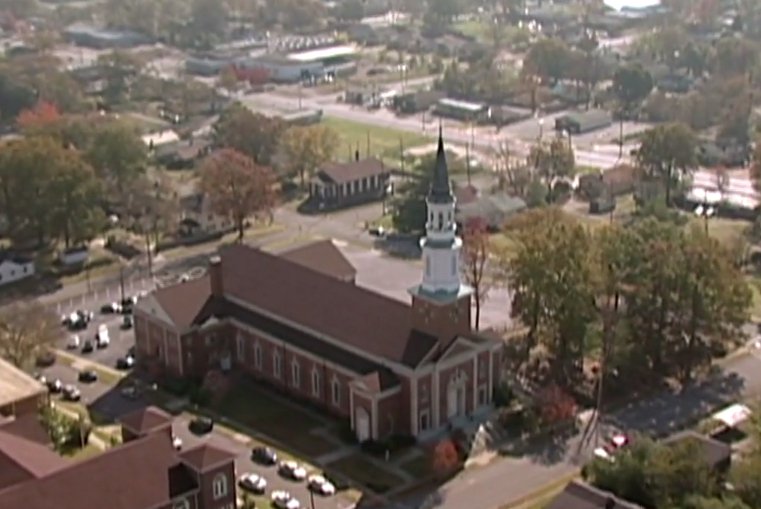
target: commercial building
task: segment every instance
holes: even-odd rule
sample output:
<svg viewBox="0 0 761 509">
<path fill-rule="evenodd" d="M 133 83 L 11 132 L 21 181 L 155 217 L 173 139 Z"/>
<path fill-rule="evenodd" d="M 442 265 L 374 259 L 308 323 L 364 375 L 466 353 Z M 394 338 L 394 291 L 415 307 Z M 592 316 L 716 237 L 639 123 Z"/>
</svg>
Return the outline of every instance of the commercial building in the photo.
<svg viewBox="0 0 761 509">
<path fill-rule="evenodd" d="M 491 111 L 489 106 L 483 103 L 476 103 L 467 101 L 463 101 L 449 98 L 442 98 L 437 103 L 434 110 L 437 115 L 462 121 L 471 122 L 484 122 L 489 120 L 491 115 Z"/>
<path fill-rule="evenodd" d="M 80 24 L 76 24 L 68 27 L 64 30 L 64 37 L 69 41 L 77 45 L 99 49 L 118 49 L 130 48 L 151 42 L 150 38 L 136 32 L 125 30 L 117 30 L 101 28 Z"/>
<path fill-rule="evenodd" d="M 74 462 L 61 457 L 48 447 L 0 428 L 0 508 L 45 509 L 181 509 L 236 509 L 236 483 L 234 465 L 235 454 L 206 443 L 184 451 L 176 451 L 172 444 L 171 417 L 156 408 L 149 407 L 125 416 L 123 427 L 124 444 L 82 461 Z"/>
<path fill-rule="evenodd" d="M 271 80 L 275 82 L 290 83 L 318 79 L 328 75 L 347 75 L 356 71 L 356 63 L 354 59 L 357 49 L 351 45 L 341 45 L 315 49 L 287 54 L 267 54 L 240 62 L 236 64 L 245 69 L 262 69 L 268 72 Z"/>
<path fill-rule="evenodd" d="M 488 411 L 500 379 L 502 342 L 492 334 L 475 332 L 471 327 L 471 288 L 460 281 L 460 238 L 456 235 L 455 212 L 443 142 L 440 138 L 427 205 L 426 236 L 422 243 L 424 265 L 421 283 L 410 289 L 411 304 L 392 299 L 339 278 L 319 266 L 303 264 L 244 245 L 226 246 L 210 261 L 207 276 L 157 290 L 139 301 L 135 310 L 136 359 L 151 372 L 161 371 L 178 376 L 203 375 L 211 370 L 238 371 L 289 393 L 293 399 L 302 400 L 348 420 L 359 440 L 378 439 L 394 433 L 427 436 L 447 426 L 459 426 Z"/>
</svg>

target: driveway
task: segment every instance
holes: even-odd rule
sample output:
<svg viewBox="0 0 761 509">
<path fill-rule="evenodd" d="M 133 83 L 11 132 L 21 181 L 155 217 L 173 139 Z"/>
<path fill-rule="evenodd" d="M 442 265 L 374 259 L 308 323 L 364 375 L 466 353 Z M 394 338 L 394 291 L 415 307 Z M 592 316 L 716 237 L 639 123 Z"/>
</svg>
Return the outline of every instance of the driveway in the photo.
<svg viewBox="0 0 761 509">
<path fill-rule="evenodd" d="M 182 439 L 184 450 L 206 442 L 236 453 L 236 469 L 238 474 L 253 472 L 263 475 L 268 481 L 267 496 L 273 490 L 283 489 L 288 491 L 300 500 L 302 507 L 309 507 L 310 500 L 309 493 L 304 482 L 298 483 L 281 478 L 273 467 L 264 467 L 250 461 L 250 445 L 251 440 L 248 436 L 237 434 L 229 434 L 216 429 L 212 433 L 202 436 L 196 436 L 188 430 L 189 420 L 183 416 L 176 416 L 173 425 L 174 433 Z M 58 378 L 65 384 L 76 384 L 82 393 L 82 403 L 109 420 L 115 420 L 127 413 L 134 411 L 147 405 L 147 401 L 141 398 L 137 400 L 128 400 L 121 396 L 118 390 L 100 381 L 89 384 L 77 383 L 77 370 L 60 363 L 43 370 L 44 374 L 50 378 Z M 340 495 L 327 498 L 314 496 L 314 509 L 347 509 L 353 506 L 353 502 Z"/>
</svg>

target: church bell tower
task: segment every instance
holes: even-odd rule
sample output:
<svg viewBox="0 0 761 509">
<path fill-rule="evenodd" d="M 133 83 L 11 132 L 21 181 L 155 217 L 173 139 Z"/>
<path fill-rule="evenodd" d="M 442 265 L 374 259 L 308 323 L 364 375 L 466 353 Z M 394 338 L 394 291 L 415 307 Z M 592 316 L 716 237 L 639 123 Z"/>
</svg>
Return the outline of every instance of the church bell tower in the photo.
<svg viewBox="0 0 761 509">
<path fill-rule="evenodd" d="M 425 237 L 420 241 L 423 263 L 423 275 L 421 283 L 409 290 L 412 296 L 413 320 L 415 328 L 436 336 L 442 341 L 449 342 L 455 335 L 470 332 L 471 288 L 462 283 L 460 266 L 462 241 L 457 235 L 455 217 L 456 201 L 451 188 L 442 133 L 440 127 L 436 158 L 429 193 L 426 199 L 427 212 Z"/>
</svg>

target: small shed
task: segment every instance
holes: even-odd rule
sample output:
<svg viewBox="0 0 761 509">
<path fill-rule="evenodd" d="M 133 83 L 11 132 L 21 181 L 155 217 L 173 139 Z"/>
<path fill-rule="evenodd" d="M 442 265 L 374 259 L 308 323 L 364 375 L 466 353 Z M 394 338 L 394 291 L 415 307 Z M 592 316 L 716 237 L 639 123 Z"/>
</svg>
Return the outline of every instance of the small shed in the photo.
<svg viewBox="0 0 761 509">
<path fill-rule="evenodd" d="M 525 210 L 527 206 L 523 200 L 517 197 L 499 193 L 480 197 L 471 202 L 458 206 L 456 213 L 456 219 L 457 223 L 462 225 L 472 220 L 477 219 L 484 221 L 490 230 L 499 230 L 510 217 Z"/>
<path fill-rule="evenodd" d="M 606 111 L 597 109 L 591 109 L 587 111 L 575 112 L 560 116 L 555 121 L 555 129 L 559 131 L 566 131 L 575 134 L 582 134 L 607 127 L 612 124 L 612 117 L 610 113 Z"/>
<path fill-rule="evenodd" d="M 79 246 L 66 249 L 59 254 L 59 261 L 62 265 L 67 266 L 81 265 L 87 262 L 89 255 L 89 250 L 87 246 Z"/>
</svg>

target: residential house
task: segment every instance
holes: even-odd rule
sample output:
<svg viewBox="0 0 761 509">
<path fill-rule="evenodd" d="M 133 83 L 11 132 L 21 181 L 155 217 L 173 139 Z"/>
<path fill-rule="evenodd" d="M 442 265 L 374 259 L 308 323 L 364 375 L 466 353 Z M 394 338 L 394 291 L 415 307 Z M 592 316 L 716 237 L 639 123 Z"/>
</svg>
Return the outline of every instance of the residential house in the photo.
<svg viewBox="0 0 761 509">
<path fill-rule="evenodd" d="M 35 274 L 35 265 L 32 259 L 24 256 L 13 254 L 8 252 L 0 253 L 0 286 L 9 284 L 31 277 Z"/>
<path fill-rule="evenodd" d="M 374 158 L 360 159 L 357 151 L 354 161 L 343 163 L 327 163 L 318 168 L 309 184 L 309 201 L 320 209 L 333 209 L 381 199 L 385 196 L 390 177 L 390 173 L 381 160 Z"/>
<path fill-rule="evenodd" d="M 581 481 L 571 481 L 566 487 L 557 497 L 550 502 L 546 509 L 643 509 L 641 506 L 621 499 L 608 492 L 599 489 Z"/>
<path fill-rule="evenodd" d="M 47 400 L 47 390 L 45 386 L 10 363 L 0 358 L 0 416 L 21 416 L 31 414 L 36 415 L 40 404 Z"/>
<path fill-rule="evenodd" d="M 233 223 L 229 218 L 214 211 L 210 198 L 204 192 L 196 192 L 180 198 L 180 234 L 187 237 L 225 232 L 233 227 Z"/>
<path fill-rule="evenodd" d="M 131 429 L 137 425 L 139 433 L 125 432 L 125 443 L 90 458 L 75 462 L 61 457 L 48 447 L 9 432 L 0 427 L 0 507 L 32 509 L 102 509 L 107 507 L 111 509 L 235 509 L 236 502 L 235 454 L 207 443 L 179 452 L 173 447 L 171 433 L 171 417 L 157 409 L 148 407 L 124 418 L 124 427 Z"/>
<path fill-rule="evenodd" d="M 471 326 L 471 288 L 461 282 L 460 253 L 462 242 L 456 233 L 455 210 L 443 142 L 440 138 L 427 205 L 426 237 L 422 240 L 423 264 L 421 283 L 410 289 L 411 303 L 404 303 L 359 286 L 314 267 L 241 244 L 225 246 L 209 262 L 207 274 L 201 278 L 158 289 L 139 301 L 134 310 L 137 362 L 150 370 L 181 376 L 202 376 L 211 370 L 234 371 L 275 386 L 295 400 L 302 400 L 347 420 L 359 440 L 378 439 L 397 433 L 426 437 L 450 426 L 460 426 L 490 411 L 495 388 L 500 384 L 502 342 L 492 334 L 474 331 Z"/>
<path fill-rule="evenodd" d="M 181 140 L 164 144 L 156 148 L 154 154 L 156 161 L 169 169 L 175 169 L 175 170 L 192 168 L 197 161 L 209 154 L 212 144 L 211 140 L 206 138 L 196 139 L 191 138 L 187 140 Z"/>
<path fill-rule="evenodd" d="M 476 220 L 483 221 L 486 226 L 491 230 L 500 230 L 508 219 L 514 215 L 526 210 L 527 206 L 522 199 L 502 193 L 497 193 L 478 197 L 471 202 L 458 207 L 456 215 L 456 220 L 458 224 L 465 225 L 470 221 Z"/>
<path fill-rule="evenodd" d="M 721 473 L 726 473 L 729 469 L 731 465 L 732 449 L 729 444 L 708 436 L 702 434 L 692 430 L 687 430 L 676 434 L 664 440 L 663 443 L 667 445 L 674 445 L 688 443 L 695 444 L 699 449 L 705 461 L 711 469 Z"/>
</svg>

